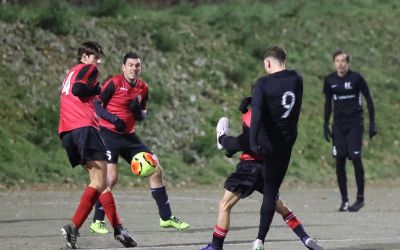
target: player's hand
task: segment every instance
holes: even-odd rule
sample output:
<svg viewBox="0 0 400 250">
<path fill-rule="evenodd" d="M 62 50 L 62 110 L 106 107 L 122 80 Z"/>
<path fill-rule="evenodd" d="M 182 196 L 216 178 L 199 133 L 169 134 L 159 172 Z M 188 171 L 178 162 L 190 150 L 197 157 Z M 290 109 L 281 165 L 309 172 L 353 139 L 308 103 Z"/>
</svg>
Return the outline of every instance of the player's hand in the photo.
<svg viewBox="0 0 400 250">
<path fill-rule="evenodd" d="M 374 136 L 376 136 L 378 132 L 376 127 L 375 123 L 370 123 L 369 130 L 369 136 L 371 140 Z"/>
<path fill-rule="evenodd" d="M 126 127 L 126 126 L 125 122 L 118 117 L 112 122 L 115 127 L 115 129 L 119 132 L 123 132 Z"/>
<path fill-rule="evenodd" d="M 239 107 L 240 112 L 243 114 L 247 113 L 248 109 L 248 107 L 251 103 L 251 99 L 253 98 L 250 97 L 247 97 L 243 98 L 243 99 L 240 104 Z"/>
<path fill-rule="evenodd" d="M 324 135 L 325 140 L 328 142 L 330 142 L 330 138 L 332 137 L 332 134 L 330 130 L 329 125 L 325 123 L 323 127 Z"/>
<path fill-rule="evenodd" d="M 132 100 L 129 104 L 129 107 L 128 107 L 131 112 L 135 114 L 136 112 L 140 111 L 141 107 L 141 103 L 138 97 L 136 97 L 136 98 Z"/>
</svg>

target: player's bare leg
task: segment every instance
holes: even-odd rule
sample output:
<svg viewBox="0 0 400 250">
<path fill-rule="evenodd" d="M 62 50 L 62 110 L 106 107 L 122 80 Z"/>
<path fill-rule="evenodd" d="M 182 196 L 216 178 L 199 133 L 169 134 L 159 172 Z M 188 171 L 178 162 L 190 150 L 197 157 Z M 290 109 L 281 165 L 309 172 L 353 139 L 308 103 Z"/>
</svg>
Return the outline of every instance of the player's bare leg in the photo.
<svg viewBox="0 0 400 250">
<path fill-rule="evenodd" d="M 222 249 L 225 237 L 226 237 L 229 230 L 230 224 L 230 217 L 231 211 L 234 205 L 240 200 L 240 196 L 227 190 L 225 190 L 224 194 L 219 203 L 218 215 L 217 219 L 217 223 L 214 228 L 213 237 L 212 242 L 208 244 L 205 248 L 202 248 L 202 250 L 218 250 Z"/>
</svg>

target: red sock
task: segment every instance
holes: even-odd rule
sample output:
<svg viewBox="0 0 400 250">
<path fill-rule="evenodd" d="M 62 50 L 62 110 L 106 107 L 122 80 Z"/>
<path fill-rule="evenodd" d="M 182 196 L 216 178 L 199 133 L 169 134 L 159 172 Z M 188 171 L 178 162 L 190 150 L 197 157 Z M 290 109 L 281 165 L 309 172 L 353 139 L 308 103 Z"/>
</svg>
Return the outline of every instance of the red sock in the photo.
<svg viewBox="0 0 400 250">
<path fill-rule="evenodd" d="M 111 192 L 107 192 L 103 194 L 98 198 L 103 206 L 104 211 L 109 221 L 114 228 L 122 224 L 120 220 L 119 216 L 117 212 L 116 207 L 113 196 Z"/>
<path fill-rule="evenodd" d="M 293 230 L 299 225 L 302 223 L 298 220 L 293 212 L 289 212 L 288 214 L 283 217 L 284 220 L 287 225 Z"/>
<path fill-rule="evenodd" d="M 73 215 L 72 219 L 71 219 L 74 225 L 79 229 L 82 225 L 90 213 L 92 209 L 100 194 L 100 192 L 96 189 L 92 187 L 88 186 L 84 191 L 82 195 L 79 203 L 74 215 Z"/>
<path fill-rule="evenodd" d="M 220 238 L 225 238 L 229 230 L 225 229 L 222 228 L 217 225 L 215 225 L 214 229 L 213 236 Z"/>
</svg>

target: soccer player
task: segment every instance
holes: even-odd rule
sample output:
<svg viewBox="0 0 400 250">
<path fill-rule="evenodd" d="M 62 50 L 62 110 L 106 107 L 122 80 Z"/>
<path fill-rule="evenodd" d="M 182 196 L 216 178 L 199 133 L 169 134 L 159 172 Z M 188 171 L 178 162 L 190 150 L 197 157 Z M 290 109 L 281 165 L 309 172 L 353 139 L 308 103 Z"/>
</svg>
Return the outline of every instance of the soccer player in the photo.
<svg viewBox="0 0 400 250">
<path fill-rule="evenodd" d="M 101 89 L 97 81 L 98 73 L 98 65 L 101 61 L 101 56 L 104 55 L 103 48 L 96 42 L 89 41 L 82 44 L 78 50 L 78 63 L 71 68 L 64 79 L 60 94 L 60 109 L 59 134 L 63 145 L 67 152 L 70 163 L 74 167 L 81 164 L 89 174 L 90 182 L 86 188 L 81 198 L 75 213 L 71 220 L 71 224 L 66 225 L 61 229 L 62 233 L 68 240 L 67 246 L 74 249 L 77 248 L 76 240 L 79 235 L 78 231 L 90 213 L 94 204 L 99 199 L 102 203 L 106 214 L 110 222 L 114 228 L 114 237 L 126 247 L 133 247 L 137 245 L 122 224 L 117 213 L 112 193 L 107 187 L 106 182 L 107 174 L 106 149 L 100 134 L 93 101 L 94 97 L 100 93 Z"/>
<path fill-rule="evenodd" d="M 244 199 L 256 190 L 262 194 L 264 182 L 262 173 L 263 171 L 263 163 L 264 157 L 256 155 L 250 151 L 249 139 L 251 116 L 251 110 L 246 109 L 251 100 L 250 96 L 243 99 L 239 109 L 243 112 L 242 121 L 242 134 L 235 137 L 227 135 L 229 130 L 228 119 L 224 117 L 220 119 L 217 125 L 217 145 L 219 149 L 226 149 L 228 158 L 239 151 L 244 151 L 240 157 L 240 161 L 235 170 L 227 179 L 224 186 L 226 190 L 219 204 L 219 210 L 217 223 L 214 229 L 212 242 L 201 250 L 218 250 L 223 249 L 224 240 L 229 230 L 230 224 L 230 214 L 233 207 L 240 199 Z M 280 214 L 285 222 L 296 234 L 307 248 L 317 250 L 323 250 L 322 246 L 320 245 L 307 234 L 303 227 L 301 222 L 297 219 L 295 215 L 282 201 L 278 196 L 276 202 L 276 207 L 275 211 Z M 262 249 L 259 242 L 254 242 L 254 249 Z"/>
<path fill-rule="evenodd" d="M 107 149 L 108 159 L 107 173 L 110 189 L 117 183 L 118 175 L 117 166 L 119 155 L 130 164 L 134 155 L 140 152 L 146 152 L 151 153 L 155 157 L 151 150 L 140 140 L 135 130 L 135 125 L 137 121 L 141 121 L 146 117 L 148 96 L 148 84 L 139 79 L 142 68 L 142 63 L 140 57 L 136 53 L 130 52 L 124 56 L 122 66 L 122 74 L 117 75 L 107 80 L 102 87 L 102 91 L 99 97 L 95 102 L 96 111 L 100 118 L 100 131 L 105 143 Z M 172 227 L 178 230 L 183 230 L 188 228 L 189 224 L 180 220 L 172 214 L 165 186 L 163 180 L 163 172 L 161 167 L 158 162 L 156 170 L 149 178 L 151 193 L 158 207 L 160 218 L 160 227 L 165 228 Z M 104 233 L 108 233 L 104 223 L 104 213 L 101 207 L 101 201 L 97 203 L 92 225 L 90 225 L 91 232 Z"/>
<path fill-rule="evenodd" d="M 325 98 L 324 123 L 323 127 L 325 139 L 329 142 L 331 136 L 333 140 L 333 157 L 336 158 L 336 173 L 342 201 L 338 211 L 345 211 L 358 212 L 364 205 L 364 170 L 361 157 L 362 139 L 364 128 L 362 101 L 362 94 L 366 99 L 369 116 L 369 137 L 373 138 L 377 133 L 375 122 L 374 104 L 366 82 L 361 74 L 351 70 L 349 70 L 350 56 L 346 51 L 339 49 L 333 53 L 332 57 L 336 71 L 325 77 L 323 91 Z M 357 187 L 357 199 L 350 207 L 347 189 L 347 180 L 345 168 L 346 162 L 347 157 L 353 162 Z M 333 117 L 332 134 L 330 129 L 329 122 L 332 111 L 332 101 L 333 103 Z"/>
<path fill-rule="evenodd" d="M 258 79 L 252 92 L 252 115 L 250 133 L 250 149 L 254 153 L 265 157 L 263 173 L 263 200 L 260 212 L 260 220 L 258 236 L 254 243 L 260 247 L 254 249 L 261 249 L 273 218 L 275 210 L 278 192 L 287 170 L 290 161 L 292 148 L 297 138 L 297 126 L 302 102 L 303 84 L 302 78 L 296 71 L 286 70 L 286 51 L 282 48 L 278 46 L 273 46 L 268 49 L 264 57 L 264 65 L 267 75 Z"/>
</svg>

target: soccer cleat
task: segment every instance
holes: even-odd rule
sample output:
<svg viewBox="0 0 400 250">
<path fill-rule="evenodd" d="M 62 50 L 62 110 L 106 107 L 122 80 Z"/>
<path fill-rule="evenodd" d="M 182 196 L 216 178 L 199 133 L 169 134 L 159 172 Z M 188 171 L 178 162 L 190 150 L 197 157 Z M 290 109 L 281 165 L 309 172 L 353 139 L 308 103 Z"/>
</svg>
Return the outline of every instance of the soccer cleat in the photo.
<svg viewBox="0 0 400 250">
<path fill-rule="evenodd" d="M 315 240 L 311 238 L 307 238 L 304 242 L 304 244 L 308 249 L 313 250 L 323 250 L 324 248 L 317 242 Z"/>
<path fill-rule="evenodd" d="M 165 228 L 170 228 L 170 227 L 174 228 L 178 230 L 184 230 L 188 228 L 189 228 L 190 225 L 189 224 L 185 222 L 180 220 L 174 216 L 171 216 L 170 219 L 166 220 L 165 221 L 160 218 L 160 227 Z"/>
<path fill-rule="evenodd" d="M 348 211 L 353 212 L 357 212 L 365 205 L 364 201 L 358 200 L 356 200 L 352 205 L 348 207 Z"/>
<path fill-rule="evenodd" d="M 96 221 L 91 223 L 90 227 L 90 231 L 93 233 L 104 234 L 108 234 L 109 232 L 107 228 L 106 229 L 106 225 L 105 221 L 96 220 Z"/>
<path fill-rule="evenodd" d="M 222 150 L 223 148 L 223 147 L 219 142 L 219 137 L 220 137 L 225 134 L 225 135 L 228 134 L 229 130 L 229 122 L 228 118 L 224 117 L 221 117 L 218 122 L 216 128 L 217 146 L 218 149 Z"/>
<path fill-rule="evenodd" d="M 217 248 L 211 245 L 211 243 L 209 243 L 206 247 L 199 249 L 202 250 L 224 250 L 221 248 Z"/>
<path fill-rule="evenodd" d="M 76 242 L 77 242 L 77 238 L 79 235 L 78 229 L 73 225 L 71 224 L 67 224 L 69 225 L 66 225 L 61 228 L 62 236 L 66 237 L 67 241 L 66 247 L 73 249 L 77 249 L 78 248 Z"/>
<path fill-rule="evenodd" d="M 346 201 L 342 201 L 341 206 L 340 204 L 339 211 L 341 212 L 348 211 L 349 209 L 348 202 Z"/>
<path fill-rule="evenodd" d="M 264 246 L 263 242 L 259 239 L 256 239 L 253 243 L 253 250 L 264 250 Z"/>
<path fill-rule="evenodd" d="M 127 229 L 122 227 L 123 226 L 120 226 L 114 229 L 114 239 L 120 242 L 124 247 L 129 248 L 135 247 L 138 245 L 129 233 Z"/>
</svg>

